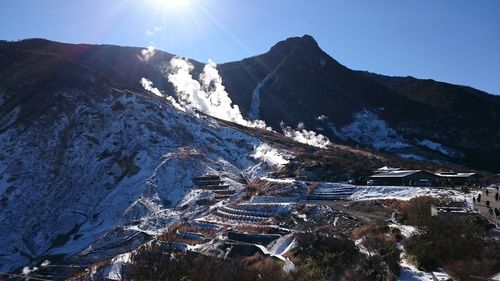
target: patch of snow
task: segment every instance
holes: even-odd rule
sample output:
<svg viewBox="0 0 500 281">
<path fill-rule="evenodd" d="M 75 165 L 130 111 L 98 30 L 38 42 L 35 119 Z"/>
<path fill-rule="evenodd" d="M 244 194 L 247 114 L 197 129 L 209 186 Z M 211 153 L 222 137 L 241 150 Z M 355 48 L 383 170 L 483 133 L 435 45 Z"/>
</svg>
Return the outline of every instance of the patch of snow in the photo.
<svg viewBox="0 0 500 281">
<path fill-rule="evenodd" d="M 296 267 L 287 257 L 286 260 L 283 266 L 283 270 L 286 272 L 288 272 L 292 271 L 296 269 Z"/>
<path fill-rule="evenodd" d="M 362 244 L 363 240 L 363 238 L 361 238 L 354 241 L 355 244 L 358 248 L 361 253 L 367 256 L 372 256 L 372 253 Z"/>
<path fill-rule="evenodd" d="M 131 255 L 130 253 L 127 253 L 119 255 L 117 257 L 113 258 L 107 272 L 104 273 L 104 276 L 106 276 L 108 280 L 124 280 L 123 278 L 123 274 L 122 270 L 125 264 L 132 262 L 131 261 Z"/>
<path fill-rule="evenodd" d="M 296 182 L 296 180 L 292 178 L 285 178 L 279 179 L 275 178 L 263 177 L 261 179 L 266 181 L 271 182 L 287 184 L 292 184 Z"/>
<path fill-rule="evenodd" d="M 307 215 L 305 214 L 298 214 L 297 212 L 296 216 L 301 219 L 305 222 L 309 221 L 307 219 Z"/>
<path fill-rule="evenodd" d="M 426 158 L 419 155 L 408 153 L 399 153 L 398 156 L 405 159 L 408 159 L 421 161 L 426 160 Z"/>
<path fill-rule="evenodd" d="M 482 193 L 482 191 L 478 190 L 474 191 L 471 191 L 471 192 L 467 194 L 463 194 L 463 196 L 455 196 L 454 195 L 453 200 L 458 201 L 463 201 L 468 208 L 474 209 L 474 205 L 473 198 L 477 198 L 478 195 Z"/>
<path fill-rule="evenodd" d="M 401 281 L 432 281 L 433 279 L 431 274 L 429 273 L 418 270 L 414 265 L 410 264 L 407 260 L 402 257 L 400 262 L 401 270 L 400 275 L 398 280 Z"/>
<path fill-rule="evenodd" d="M 445 272 L 443 268 L 439 268 L 435 271 L 432 271 L 432 275 L 438 280 L 436 281 L 447 281 L 452 280 L 451 276 L 447 273 Z M 496 279 L 491 279 L 494 280 Z"/>
<path fill-rule="evenodd" d="M 290 212 L 292 208 L 290 203 L 239 203 L 238 205 L 238 209 L 257 212 L 270 212 L 276 214 L 286 214 Z"/>
<path fill-rule="evenodd" d="M 268 255 L 279 259 L 284 262 L 283 269 L 284 271 L 288 272 L 295 269 L 295 265 L 287 258 L 282 256 L 297 246 L 296 240 L 294 238 L 293 234 L 289 234 L 280 238 L 276 241 L 271 244 L 270 249 L 258 244 L 252 244 L 257 247 L 262 251 L 264 255 Z"/>
<path fill-rule="evenodd" d="M 377 169 L 377 172 L 393 171 L 396 171 L 401 169 L 399 168 L 395 168 L 387 166 L 383 166 L 383 167 Z"/>
<path fill-rule="evenodd" d="M 463 198 L 467 195 L 459 191 L 442 189 L 417 187 L 397 186 L 357 186 L 353 194 L 347 199 L 352 200 L 367 200 L 390 199 L 409 200 L 416 197 L 423 196 L 444 197 Z"/>
<path fill-rule="evenodd" d="M 340 129 L 340 131 L 334 130 L 340 133 L 340 137 L 345 139 L 349 138 L 361 144 L 369 146 L 375 149 L 399 149 L 411 147 L 402 137 L 398 135 L 396 131 L 387 124 L 387 122 L 381 119 L 374 113 L 365 109 L 354 115 L 354 121 L 350 124 Z"/>
<path fill-rule="evenodd" d="M 257 196 L 252 196 L 250 200 L 250 203 L 292 203 L 294 204 L 298 202 L 297 198 L 288 197 L 272 196 L 259 196 L 255 195 Z"/>
<path fill-rule="evenodd" d="M 263 87 L 267 82 L 271 76 L 272 73 L 269 73 L 264 79 L 259 82 L 254 90 L 253 89 L 252 95 L 252 99 L 249 113 L 248 115 L 251 120 L 255 120 L 259 119 L 260 111 L 260 94 L 261 90 Z"/>
<path fill-rule="evenodd" d="M 441 198 L 449 198 L 455 201 L 462 201 L 466 200 L 468 202 L 472 200 L 473 193 L 464 193 L 458 190 L 442 189 L 427 187 L 395 186 L 365 186 L 353 185 L 345 183 L 321 182 L 319 186 L 315 189 L 314 195 L 325 193 L 330 194 L 334 193 L 345 194 L 347 200 L 371 200 L 390 199 L 409 200 L 416 197 L 425 196 L 431 196 Z"/>
<path fill-rule="evenodd" d="M 454 157 L 459 157 L 464 156 L 459 152 L 458 152 L 439 143 L 434 142 L 427 139 L 423 139 L 425 140 L 418 140 L 417 143 L 419 145 L 424 146 L 430 149 L 441 153 L 447 156 Z"/>
<path fill-rule="evenodd" d="M 296 240 L 294 238 L 294 234 L 289 234 L 279 238 L 279 239 L 275 241 L 271 247 L 270 252 L 273 255 L 283 255 L 285 254 L 297 246 Z"/>
<path fill-rule="evenodd" d="M 403 237 L 408 238 L 417 232 L 415 227 L 410 225 L 394 224 L 389 224 L 388 226 L 391 228 L 396 228 L 400 230 Z"/>
</svg>

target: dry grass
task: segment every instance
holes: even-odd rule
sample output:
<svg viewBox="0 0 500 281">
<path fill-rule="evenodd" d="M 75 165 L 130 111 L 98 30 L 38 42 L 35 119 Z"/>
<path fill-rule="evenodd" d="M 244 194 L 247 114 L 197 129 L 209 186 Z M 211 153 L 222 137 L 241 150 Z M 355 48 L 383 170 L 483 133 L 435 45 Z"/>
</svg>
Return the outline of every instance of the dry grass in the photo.
<svg viewBox="0 0 500 281">
<path fill-rule="evenodd" d="M 495 261 L 486 257 L 479 260 L 477 259 L 465 261 L 463 260 L 452 262 L 444 266 L 445 270 L 450 274 L 459 280 L 467 280 L 472 276 L 476 276 L 484 278 L 483 280 L 495 274 L 498 270 L 497 265 Z"/>
<path fill-rule="evenodd" d="M 195 245 L 202 244 L 203 242 L 203 241 L 191 239 L 179 237 L 177 237 L 174 242 L 184 243 L 190 245 Z"/>
<path fill-rule="evenodd" d="M 239 225 L 235 227 L 235 229 L 242 232 L 253 233 L 271 233 L 273 232 L 273 228 L 265 225 Z"/>
<path fill-rule="evenodd" d="M 373 223 L 366 224 L 356 228 L 352 230 L 351 235 L 351 237 L 355 240 L 368 236 L 370 234 L 376 235 L 381 234 L 387 233 L 389 230 L 389 228 L 386 223 L 380 222 L 371 222 Z"/>
<path fill-rule="evenodd" d="M 184 238 L 177 236 L 176 232 L 177 228 L 175 230 L 171 230 L 167 231 L 164 233 L 158 238 L 159 240 L 160 241 L 169 243 L 174 242 L 184 243 L 186 244 L 193 245 L 200 244 L 202 241 L 191 239 Z"/>
<path fill-rule="evenodd" d="M 203 243 L 203 241 L 192 239 L 185 238 L 177 236 L 177 232 L 190 232 L 199 233 L 203 235 L 208 238 L 213 238 L 218 234 L 214 231 L 204 230 L 199 228 L 193 227 L 183 224 L 176 224 L 171 226 L 169 230 L 165 231 L 161 236 L 160 234 L 159 240 L 165 242 L 177 242 L 184 243 L 190 245 L 195 245 Z"/>
<path fill-rule="evenodd" d="M 164 233 L 160 235 L 158 239 L 161 241 L 166 242 L 174 242 L 177 236 L 176 233 L 176 231 L 179 226 L 180 225 L 172 225 L 169 230 L 165 231 Z"/>
<path fill-rule="evenodd" d="M 164 253 L 160 247 L 152 247 L 148 248 L 143 248 L 132 256 L 131 273 L 127 276 L 129 280 L 180 280 L 203 281 L 211 280 L 224 281 L 240 280 L 257 281 L 269 281 L 292 280 L 287 273 L 283 272 L 281 262 L 271 258 L 255 255 L 246 259 L 221 259 L 190 252 L 183 254 L 179 254 L 174 258 L 169 254 Z"/>
<path fill-rule="evenodd" d="M 308 183 L 307 186 L 307 195 L 310 195 L 314 193 L 314 191 L 321 185 L 317 182 L 312 182 L 314 183 Z"/>
<path fill-rule="evenodd" d="M 246 190 L 247 194 L 247 196 L 262 195 L 267 194 L 269 190 L 270 190 L 272 185 L 268 182 L 263 180 L 257 179 L 248 183 Z"/>
<path fill-rule="evenodd" d="M 266 257 L 259 252 L 257 250 L 257 252 L 250 256 L 249 256 L 242 258 L 242 261 L 244 265 L 249 266 L 254 265 L 266 258 Z"/>
<path fill-rule="evenodd" d="M 399 211 L 401 211 L 408 208 L 411 204 L 410 201 L 407 201 L 395 199 L 387 199 L 382 201 L 384 205 L 385 205 L 390 208 Z"/>
<path fill-rule="evenodd" d="M 184 224 L 182 225 L 180 225 L 177 229 L 177 231 L 182 232 L 190 232 L 199 233 L 203 235 L 208 238 L 212 238 L 216 236 L 217 234 L 217 232 L 210 230 L 205 229 L 191 226 Z"/>
</svg>

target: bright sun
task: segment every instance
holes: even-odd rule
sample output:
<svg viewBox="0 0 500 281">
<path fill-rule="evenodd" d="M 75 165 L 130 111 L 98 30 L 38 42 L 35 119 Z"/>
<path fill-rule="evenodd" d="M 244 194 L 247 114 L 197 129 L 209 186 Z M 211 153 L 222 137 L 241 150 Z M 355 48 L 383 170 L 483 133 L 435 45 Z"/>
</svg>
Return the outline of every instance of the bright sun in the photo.
<svg viewBox="0 0 500 281">
<path fill-rule="evenodd" d="M 172 10 L 182 10 L 188 8 L 190 5 L 191 0 L 154 0 L 155 4 L 162 8 Z"/>
</svg>

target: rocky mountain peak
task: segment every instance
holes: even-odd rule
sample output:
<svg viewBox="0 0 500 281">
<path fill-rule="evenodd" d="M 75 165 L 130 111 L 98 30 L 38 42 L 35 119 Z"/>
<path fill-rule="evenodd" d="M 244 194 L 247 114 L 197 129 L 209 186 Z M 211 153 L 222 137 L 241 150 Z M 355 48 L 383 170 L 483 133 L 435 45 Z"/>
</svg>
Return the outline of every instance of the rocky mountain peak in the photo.
<svg viewBox="0 0 500 281">
<path fill-rule="evenodd" d="M 284 56 L 290 55 L 299 56 L 313 56 L 324 55 L 324 53 L 319 46 L 316 40 L 312 36 L 308 35 L 305 35 L 301 37 L 292 37 L 279 42 L 270 49 L 269 54 L 273 55 Z"/>
</svg>

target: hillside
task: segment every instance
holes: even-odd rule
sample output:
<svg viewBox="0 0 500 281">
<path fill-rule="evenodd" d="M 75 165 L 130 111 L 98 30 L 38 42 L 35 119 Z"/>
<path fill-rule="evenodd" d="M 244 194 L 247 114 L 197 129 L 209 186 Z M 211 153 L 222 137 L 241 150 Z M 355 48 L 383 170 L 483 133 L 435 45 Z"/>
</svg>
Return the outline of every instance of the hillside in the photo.
<svg viewBox="0 0 500 281">
<path fill-rule="evenodd" d="M 216 173 L 231 189 L 234 202 L 242 197 L 244 183 L 269 172 L 277 176 L 320 181 L 336 181 L 365 176 L 373 169 L 385 165 L 437 170 L 451 169 L 464 170 L 463 166 L 409 160 L 375 150 L 334 143 L 323 149 L 299 143 L 276 132 L 247 127 L 194 112 L 180 110 L 165 98 L 144 90 L 140 82 L 143 77 L 150 78 L 163 94 L 175 96 L 176 90 L 165 74 L 165 65 L 175 56 L 158 50 L 146 59 L 144 49 L 104 45 L 72 45 L 37 39 L 14 42 L 0 42 L 0 190 L 0 241 L 0 272 L 20 272 L 24 266 L 37 266 L 46 260 L 83 267 L 127 252 L 162 232 L 174 223 L 203 214 L 209 207 L 195 202 L 218 203 L 213 193 L 196 189 L 192 178 Z M 291 54 L 282 59 L 269 81 L 276 81 L 276 95 L 289 93 L 279 91 L 282 79 L 289 77 L 303 77 L 305 82 L 286 83 L 290 89 L 297 89 L 289 102 L 273 98 L 272 91 L 266 94 L 267 82 L 262 86 L 260 116 L 275 128 L 282 119 L 290 126 L 303 120 L 308 128 L 323 128 L 322 132 L 330 135 L 332 120 L 314 121 L 322 95 L 301 97 L 314 82 L 320 94 L 333 87 L 344 93 L 341 99 L 325 99 L 326 111 L 331 105 L 339 111 L 328 118 L 338 118 L 339 125 L 352 123 L 352 113 L 375 106 L 387 106 L 387 119 L 405 113 L 401 107 L 413 106 L 414 101 L 363 74 L 350 71 L 320 51 L 311 37 L 301 39 L 291 39 L 275 46 L 270 54 L 288 54 L 290 45 L 296 46 Z M 238 63 L 219 66 L 234 103 L 241 104 L 243 115 L 248 115 L 250 103 L 247 94 L 252 88 L 249 76 L 244 76 L 242 70 L 228 71 L 229 67 L 237 67 Z M 192 60 L 194 78 L 201 78 L 204 65 Z M 241 74 L 242 95 L 235 95 L 236 76 Z M 309 57 L 301 58 L 302 53 L 312 47 L 319 51 Z M 262 57 L 269 66 L 278 61 L 269 54 Z M 330 70 L 322 74 L 321 58 L 325 58 L 325 67 Z M 318 60 L 321 67 L 310 73 Z M 299 99 L 304 102 L 299 109 L 295 103 Z M 366 94 L 367 89 L 373 89 L 373 96 Z M 345 107 L 340 102 L 351 99 Z"/>
<path fill-rule="evenodd" d="M 84 265 L 115 256 L 150 239 L 151 234 L 169 226 L 173 222 L 184 216 L 189 217 L 191 212 L 174 210 L 180 204 L 212 196 L 193 190 L 192 177 L 209 173 L 221 173 L 229 181 L 259 172 L 261 164 L 250 156 L 261 141 L 240 131 L 223 126 L 207 118 L 198 118 L 176 110 L 164 100 L 139 88 L 139 80 L 133 77 L 147 70 L 137 57 L 141 49 L 83 45 L 73 46 L 43 41 L 27 41 L 13 44 L 17 48 L 7 48 L 2 44 L 0 84 L 0 141 L 2 145 L 0 152 L 0 203 L 2 211 L 0 218 L 0 272 L 7 272 L 41 262 L 46 259 L 64 261 L 73 260 L 74 264 Z M 123 62 L 122 57 L 129 57 L 129 61 L 135 61 L 136 70 L 123 72 L 114 62 Z"/>
<path fill-rule="evenodd" d="M 350 70 L 322 51 L 314 39 L 307 35 L 281 41 L 264 54 L 219 66 L 224 82 L 231 97 L 248 117 L 263 119 L 278 130 L 282 120 L 290 127 L 302 122 L 309 128 L 324 133 L 336 142 L 373 148 L 392 153 L 401 157 L 417 159 L 435 159 L 463 164 L 496 172 L 500 169 L 498 160 L 500 156 L 500 106 L 498 97 L 467 87 L 411 78 L 394 78 Z"/>
</svg>

